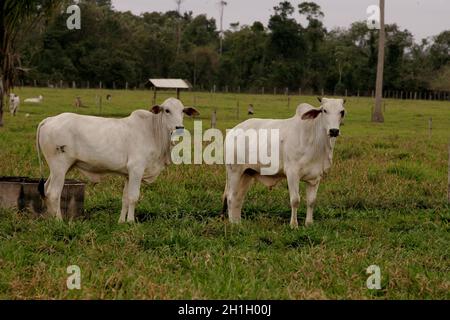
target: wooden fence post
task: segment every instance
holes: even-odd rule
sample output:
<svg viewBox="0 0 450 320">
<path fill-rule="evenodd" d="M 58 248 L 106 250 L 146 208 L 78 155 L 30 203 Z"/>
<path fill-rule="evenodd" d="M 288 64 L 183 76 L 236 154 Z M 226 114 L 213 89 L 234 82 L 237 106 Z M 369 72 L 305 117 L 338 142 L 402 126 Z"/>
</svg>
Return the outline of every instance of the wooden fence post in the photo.
<svg viewBox="0 0 450 320">
<path fill-rule="evenodd" d="M 217 115 L 216 114 L 216 109 L 214 109 L 214 110 L 211 117 L 211 128 L 216 128 Z"/>
</svg>

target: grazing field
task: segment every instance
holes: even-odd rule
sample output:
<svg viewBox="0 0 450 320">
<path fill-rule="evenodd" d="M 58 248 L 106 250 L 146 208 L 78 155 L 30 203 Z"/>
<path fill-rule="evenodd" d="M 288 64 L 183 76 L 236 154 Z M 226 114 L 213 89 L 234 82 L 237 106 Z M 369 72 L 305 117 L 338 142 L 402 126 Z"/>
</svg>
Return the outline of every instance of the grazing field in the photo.
<svg viewBox="0 0 450 320">
<path fill-rule="evenodd" d="M 385 124 L 371 124 L 370 119 L 372 100 L 365 98 L 347 98 L 348 115 L 335 149 L 333 169 L 319 187 L 314 226 L 289 229 L 290 207 L 286 181 L 270 190 L 257 183 L 250 189 L 243 207 L 243 224 L 234 227 L 220 218 L 221 200 L 225 179 L 224 166 L 191 165 L 169 166 L 153 185 L 143 185 L 137 211 L 138 223 L 134 225 L 118 225 L 123 180 L 119 177 L 110 176 L 98 185 L 87 185 L 85 208 L 91 219 L 61 223 L 50 219 L 33 219 L 22 213 L 0 209 L 0 298 L 30 299 L 61 298 L 142 299 L 218 298 L 229 299 L 450 299 L 450 215 L 447 200 L 447 167 L 450 130 L 450 102 L 386 100 Z M 5 114 L 5 127 L 0 129 L 0 175 L 40 176 L 35 148 L 35 130 L 39 121 L 48 116 L 74 110 L 73 100 L 78 95 L 88 107 L 79 109 L 79 113 L 99 115 L 100 111 L 95 102 L 95 94 L 103 95 L 102 116 L 126 117 L 133 109 L 150 107 L 151 92 L 147 91 L 119 91 L 26 88 L 14 90 L 22 99 L 42 94 L 45 100 L 39 105 L 22 104 L 16 117 Z M 195 93 L 196 106 L 201 113 L 204 128 L 209 128 L 211 112 L 217 107 L 217 126 L 222 130 L 248 118 L 246 110 L 249 103 L 254 105 L 256 118 L 284 118 L 293 116 L 297 103 L 306 102 L 319 106 L 315 97 L 293 96 L 288 108 L 287 96 Z M 366 286 L 366 267 L 377 264 L 381 269 L 381 290 L 369 290 Z M 77 264 L 81 269 L 81 290 L 68 290 L 66 267 Z M 302 204 L 299 210 L 299 224 L 303 223 L 305 216 L 304 189 L 302 184 Z M 185 105 L 193 105 L 194 93 L 181 93 Z M 159 93 L 158 101 L 162 102 L 170 93 Z M 430 137 L 428 126 L 430 116 L 434 126 Z M 185 119 L 185 127 L 192 128 L 193 120 Z M 236 98 L 240 104 L 239 121 L 236 110 Z M 68 177 L 82 178 L 75 170 Z M 104 99 L 107 93 L 113 94 L 111 102 Z"/>
</svg>

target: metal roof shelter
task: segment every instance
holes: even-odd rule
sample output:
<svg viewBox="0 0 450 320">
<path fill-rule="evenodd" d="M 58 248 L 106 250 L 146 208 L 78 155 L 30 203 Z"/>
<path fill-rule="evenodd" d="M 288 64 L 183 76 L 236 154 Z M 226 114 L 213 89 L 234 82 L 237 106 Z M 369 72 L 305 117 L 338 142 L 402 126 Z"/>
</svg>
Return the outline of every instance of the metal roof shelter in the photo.
<svg viewBox="0 0 450 320">
<path fill-rule="evenodd" d="M 156 101 L 157 89 L 176 89 L 177 97 L 178 100 L 180 96 L 180 90 L 183 89 L 191 89 L 192 87 L 190 83 L 186 80 L 180 79 L 149 79 L 149 82 L 153 88 L 154 92 L 153 102 L 155 105 Z"/>
</svg>

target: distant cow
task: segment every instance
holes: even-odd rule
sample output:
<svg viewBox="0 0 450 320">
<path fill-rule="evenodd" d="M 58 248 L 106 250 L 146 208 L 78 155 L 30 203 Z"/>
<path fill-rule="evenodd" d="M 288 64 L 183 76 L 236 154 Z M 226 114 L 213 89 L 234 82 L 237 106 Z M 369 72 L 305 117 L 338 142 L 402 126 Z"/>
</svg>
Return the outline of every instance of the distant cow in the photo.
<svg viewBox="0 0 450 320">
<path fill-rule="evenodd" d="M 234 129 L 240 128 L 242 133 L 249 129 L 279 129 L 279 163 L 278 172 L 272 175 L 262 175 L 260 170 L 263 166 L 258 160 L 257 164 L 226 164 L 227 179 L 223 197 L 223 212 L 228 211 L 229 221 L 236 223 L 240 222 L 242 205 L 247 191 L 255 178 L 267 186 L 272 187 L 282 179 L 287 178 L 290 196 L 291 212 L 290 226 L 295 228 L 298 226 L 297 215 L 300 200 L 299 193 L 299 181 L 305 181 L 307 185 L 306 190 L 307 212 L 305 225 L 313 224 L 313 210 L 320 181 L 324 173 L 328 171 L 332 164 L 333 151 L 336 138 L 340 133 L 339 128 L 345 114 L 344 104 L 346 100 L 338 99 L 319 99 L 322 106 L 318 109 L 308 104 L 302 104 L 298 106 L 294 117 L 284 120 L 262 119 L 250 119 L 238 125 Z"/>
<path fill-rule="evenodd" d="M 77 109 L 84 106 L 83 105 L 83 104 L 81 100 L 81 97 L 77 96 L 75 99 L 74 104 L 75 109 Z"/>
<path fill-rule="evenodd" d="M 248 115 L 253 115 L 254 113 L 254 111 L 253 104 L 249 104 L 248 109 Z"/>
<path fill-rule="evenodd" d="M 139 198 L 141 181 L 152 183 L 170 161 L 171 133 L 177 129 L 183 129 L 183 115 L 195 115 L 199 113 L 193 108 L 185 108 L 179 99 L 169 98 L 163 104 L 152 107 L 150 111 L 142 110 L 133 111 L 130 116 L 120 119 L 105 118 L 66 113 L 44 119 L 37 128 L 37 150 L 42 173 L 42 166 L 40 154 L 41 149 L 50 169 L 50 175 L 45 185 L 42 179 L 39 185 L 39 191 L 46 200 L 48 210 L 61 220 L 60 199 L 66 173 L 73 167 L 77 168 L 93 182 L 98 182 L 103 174 L 115 173 L 126 177 L 122 200 L 122 208 L 119 223 L 127 221 L 134 222 L 135 205 Z"/>
<path fill-rule="evenodd" d="M 10 93 L 9 106 L 10 113 L 14 116 L 18 110 L 19 104 L 20 104 L 20 100 L 19 96 L 15 95 L 14 93 Z"/>
<path fill-rule="evenodd" d="M 37 96 L 39 97 L 29 98 L 25 99 L 24 102 L 27 103 L 41 103 L 43 99 L 43 96 L 41 95 Z"/>
</svg>

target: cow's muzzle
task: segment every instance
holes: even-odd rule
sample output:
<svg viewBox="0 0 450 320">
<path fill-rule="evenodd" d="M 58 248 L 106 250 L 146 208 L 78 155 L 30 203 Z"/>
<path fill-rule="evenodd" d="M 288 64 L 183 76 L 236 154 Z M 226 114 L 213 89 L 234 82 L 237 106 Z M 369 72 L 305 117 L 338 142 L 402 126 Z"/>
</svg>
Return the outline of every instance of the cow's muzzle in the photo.
<svg viewBox="0 0 450 320">
<path fill-rule="evenodd" d="M 330 129 L 329 132 L 329 136 L 332 137 L 338 137 L 340 134 L 340 130 L 338 129 Z"/>
<path fill-rule="evenodd" d="M 174 131 L 172 131 L 171 136 L 171 137 L 182 136 L 184 133 L 184 127 L 182 126 L 176 126 Z"/>
</svg>

